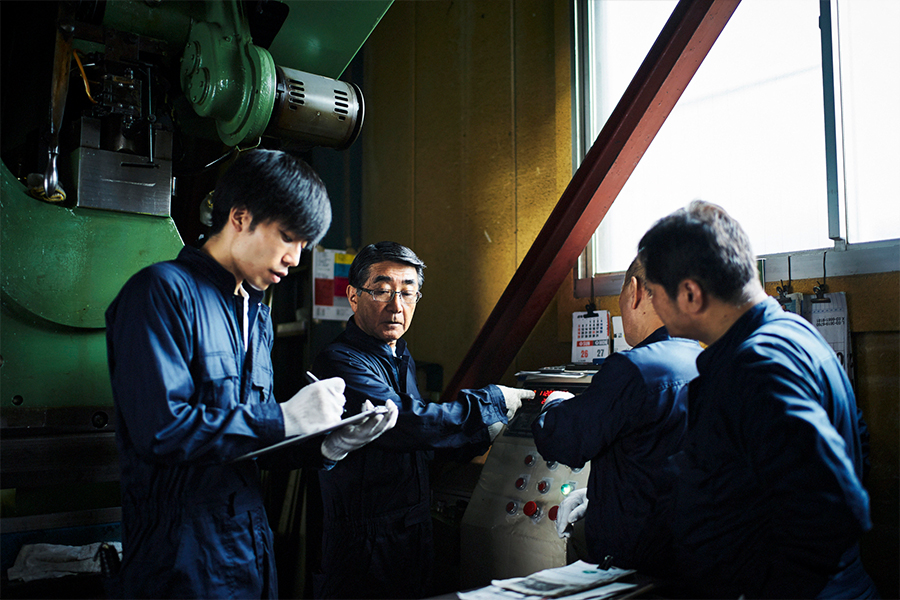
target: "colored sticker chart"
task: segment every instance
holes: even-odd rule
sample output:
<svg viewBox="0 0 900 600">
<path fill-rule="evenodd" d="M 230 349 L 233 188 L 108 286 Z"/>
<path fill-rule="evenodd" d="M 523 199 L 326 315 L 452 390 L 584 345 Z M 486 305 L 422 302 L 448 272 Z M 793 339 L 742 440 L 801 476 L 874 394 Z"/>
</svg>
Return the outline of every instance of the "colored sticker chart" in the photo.
<svg viewBox="0 0 900 600">
<path fill-rule="evenodd" d="M 318 248 L 313 253 L 313 268 L 314 286 L 313 319 L 326 320 L 347 320 L 353 313 L 346 295 L 346 289 L 349 283 L 349 267 L 356 255 L 342 251 Z"/>
</svg>

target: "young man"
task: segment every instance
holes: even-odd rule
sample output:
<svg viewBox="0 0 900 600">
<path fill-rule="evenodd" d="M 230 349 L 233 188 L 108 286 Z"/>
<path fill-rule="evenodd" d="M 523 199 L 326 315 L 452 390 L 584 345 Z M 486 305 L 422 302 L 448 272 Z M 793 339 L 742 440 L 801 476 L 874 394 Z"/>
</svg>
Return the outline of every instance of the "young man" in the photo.
<svg viewBox="0 0 900 600">
<path fill-rule="evenodd" d="M 485 452 L 502 427 L 533 392 L 491 385 L 479 390 L 462 390 L 454 402 L 432 403 L 424 400 L 417 389 L 415 364 L 402 337 L 409 328 L 424 284 L 424 263 L 409 249 L 391 241 L 366 246 L 351 263 L 347 293 L 353 312 L 345 331 L 317 357 L 312 370 L 321 377 L 342 377 L 345 381 L 348 410 L 355 413 L 367 398 L 376 404 L 396 404 L 401 411 L 395 428 L 365 448 L 350 455 L 329 472 L 320 472 L 325 517 L 322 566 L 323 573 L 317 585 L 316 598 L 421 598 L 429 596 L 433 557 L 429 464 L 434 451 L 460 459 L 469 459 Z"/>
<path fill-rule="evenodd" d="M 859 560 L 857 537 L 870 527 L 868 496 L 861 484 L 863 456 L 858 415 L 853 390 L 835 354 L 810 324 L 793 314 L 784 312 L 776 301 L 766 295 L 758 279 L 755 257 L 742 227 L 719 206 L 697 201 L 657 222 L 641 239 L 639 256 L 644 265 L 654 308 L 672 335 L 695 338 L 708 346 L 697 360 L 699 377 L 689 385 L 689 425 L 683 451 L 673 458 L 679 470 L 676 480 L 673 525 L 679 557 L 678 568 L 696 594 L 716 597 L 863 598 L 878 594 Z"/>
<path fill-rule="evenodd" d="M 289 437 L 314 431 L 339 422 L 344 407 L 343 382 L 336 378 L 307 386 L 284 404 L 275 403 L 270 353 L 273 337 L 268 307 L 262 304 L 263 290 L 280 281 L 297 262 L 304 247 L 320 239 L 330 223 L 331 211 L 324 185 L 305 163 L 282 152 L 258 150 L 241 155 L 221 178 L 215 190 L 210 237 L 200 250 L 185 246 L 175 260 L 153 265 L 132 276 L 106 312 L 108 356 L 117 420 L 116 435 L 121 467 L 123 560 L 120 573 L 121 590 L 125 598 L 276 598 L 277 584 L 271 532 L 264 509 L 257 460 L 232 460 Z M 327 466 L 319 449 L 320 439 L 314 444 L 265 457 L 274 464 L 294 469 L 301 464 Z M 379 435 L 389 421 L 379 416 L 349 432 L 344 427 L 325 438 L 350 436 L 354 442 Z"/>
<path fill-rule="evenodd" d="M 619 298 L 625 339 L 633 348 L 629 351 L 611 355 L 594 376 L 588 389 L 575 398 L 567 393 L 547 402 L 541 414 L 532 424 L 535 443 L 543 458 L 578 468 L 591 461 L 588 487 L 575 491 L 561 503 L 557 523 L 560 538 L 566 536 L 565 527 L 585 516 L 585 535 L 589 560 L 599 563 L 611 555 L 613 565 L 666 576 L 671 566 L 667 550 L 670 546 L 663 526 L 667 517 L 662 511 L 673 481 L 667 458 L 679 450 L 687 425 L 686 384 L 697 376 L 695 361 L 702 348 L 695 342 L 671 337 L 654 311 L 645 287 L 643 268 L 636 259 L 625 273 L 625 282 Z"/>
</svg>

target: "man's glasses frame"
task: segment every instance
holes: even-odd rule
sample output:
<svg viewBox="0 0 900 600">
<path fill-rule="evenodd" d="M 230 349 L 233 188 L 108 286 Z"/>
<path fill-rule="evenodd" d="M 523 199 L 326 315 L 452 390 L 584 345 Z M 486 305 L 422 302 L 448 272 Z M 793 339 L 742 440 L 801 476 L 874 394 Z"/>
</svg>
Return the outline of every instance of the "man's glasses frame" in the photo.
<svg viewBox="0 0 900 600">
<path fill-rule="evenodd" d="M 399 295 L 401 302 L 407 305 L 414 305 L 422 298 L 422 294 L 419 290 L 414 292 L 407 290 L 375 290 L 357 287 L 358 291 L 366 293 L 371 296 L 374 301 L 381 303 L 389 303 L 394 301 L 395 296 Z"/>
</svg>

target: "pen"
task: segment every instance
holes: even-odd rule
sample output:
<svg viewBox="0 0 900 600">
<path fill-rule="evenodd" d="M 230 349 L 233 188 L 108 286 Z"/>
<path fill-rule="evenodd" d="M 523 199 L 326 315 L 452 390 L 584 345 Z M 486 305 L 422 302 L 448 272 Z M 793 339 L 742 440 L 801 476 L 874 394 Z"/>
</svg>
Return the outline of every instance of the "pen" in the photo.
<svg viewBox="0 0 900 600">
<path fill-rule="evenodd" d="M 310 382 L 311 383 L 319 382 L 320 380 L 311 372 L 307 370 L 306 375 Z M 347 410 L 346 406 L 345 406 L 342 412 L 342 414 L 346 414 Z"/>
<path fill-rule="evenodd" d="M 612 559 L 613 559 L 612 555 L 606 555 L 603 560 L 598 566 L 598 569 L 608 570 L 611 565 Z"/>
</svg>

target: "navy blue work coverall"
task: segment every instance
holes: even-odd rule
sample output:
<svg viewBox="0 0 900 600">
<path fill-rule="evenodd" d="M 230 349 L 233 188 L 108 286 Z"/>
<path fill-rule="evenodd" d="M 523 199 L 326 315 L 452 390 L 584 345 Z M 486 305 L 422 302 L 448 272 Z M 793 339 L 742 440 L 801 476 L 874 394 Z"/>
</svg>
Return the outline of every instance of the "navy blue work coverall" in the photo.
<svg viewBox="0 0 900 600">
<path fill-rule="evenodd" d="M 285 438 L 282 412 L 272 396 L 273 376 L 270 354 L 273 338 L 271 320 L 260 291 L 249 289 L 248 347 L 245 352 L 240 320 L 243 316 L 243 298 L 234 295 L 236 278 L 206 253 L 186 246 L 175 260 L 158 263 L 140 271 L 128 281 L 106 312 L 108 356 L 117 421 L 116 434 L 121 470 L 123 560 L 119 581 L 124 598 L 276 598 L 277 588 L 272 535 L 264 508 L 257 460 L 228 461 Z M 283 460 L 292 468 L 302 463 L 322 467 L 323 459 L 316 443 L 266 460 Z"/>
<path fill-rule="evenodd" d="M 636 568 L 658 574 L 672 566 L 664 552 L 667 540 L 661 525 L 666 517 L 659 513 L 671 488 L 671 472 L 668 468 L 668 457 L 679 450 L 687 425 L 687 383 L 698 375 L 695 362 L 702 349 L 698 342 L 670 337 L 662 326 L 629 351 L 613 354 L 605 360 L 586 390 L 575 398 L 551 401 L 531 425 L 537 449 L 546 460 L 556 461 L 577 469 L 590 460 L 591 466 L 587 489 L 588 507 L 585 519 L 585 534 L 590 560 L 600 562 L 607 556 L 613 556 L 612 565 L 623 568 Z"/>
<path fill-rule="evenodd" d="M 366 398 L 378 406 L 391 399 L 400 410 L 396 426 L 364 447 L 349 454 L 331 470 L 319 472 L 324 510 L 322 571 L 316 583 L 318 598 L 419 598 L 428 597 L 434 557 L 430 503 L 429 461 L 435 453 L 462 461 L 486 452 L 491 441 L 487 427 L 496 422 L 507 423 L 505 401 L 499 389 L 492 385 L 479 390 L 462 390 L 455 401 L 444 403 L 425 402 L 417 389 L 415 364 L 403 338 L 396 342 L 396 357 L 387 344 L 363 332 L 350 317 L 346 330 L 319 354 L 311 370 L 321 378 L 340 376 L 346 381 L 346 407 L 351 414 L 359 411 Z"/>
<path fill-rule="evenodd" d="M 861 483 L 863 456 L 858 413 L 852 388 L 834 352 L 806 320 L 785 311 L 770 297 L 747 311 L 725 334 L 698 357 L 699 376 L 689 387 L 689 425 L 683 451 L 672 458 L 679 470 L 675 485 L 674 535 L 678 543 L 679 566 L 687 584 L 697 596 L 802 598 L 807 597 L 860 598 L 877 592 L 859 562 L 856 543 L 859 535 L 871 527 L 868 496 Z"/>
</svg>

